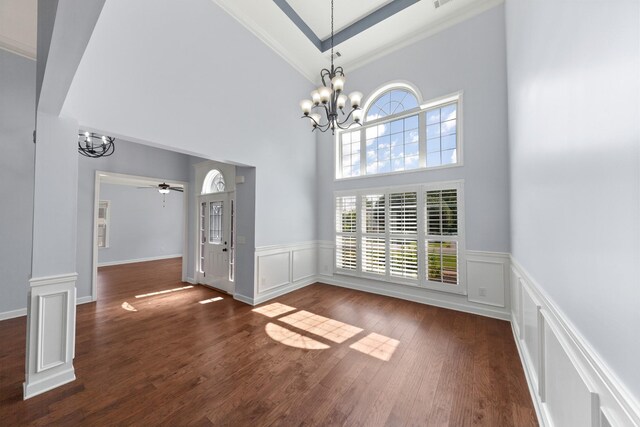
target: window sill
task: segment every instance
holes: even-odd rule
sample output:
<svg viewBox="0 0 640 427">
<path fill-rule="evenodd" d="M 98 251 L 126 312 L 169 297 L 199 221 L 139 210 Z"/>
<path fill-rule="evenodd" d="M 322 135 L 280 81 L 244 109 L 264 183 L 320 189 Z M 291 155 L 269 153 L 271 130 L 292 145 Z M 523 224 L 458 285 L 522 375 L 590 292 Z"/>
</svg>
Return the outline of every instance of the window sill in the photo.
<svg viewBox="0 0 640 427">
<path fill-rule="evenodd" d="M 339 177 L 334 178 L 334 182 L 353 181 L 382 177 L 401 175 L 410 174 L 423 173 L 427 171 L 433 171 L 445 169 L 455 168 L 464 166 L 462 161 L 455 164 L 438 166 L 434 167 L 427 167 L 414 169 L 410 170 L 402 171 L 364 175 L 349 177 Z"/>
</svg>

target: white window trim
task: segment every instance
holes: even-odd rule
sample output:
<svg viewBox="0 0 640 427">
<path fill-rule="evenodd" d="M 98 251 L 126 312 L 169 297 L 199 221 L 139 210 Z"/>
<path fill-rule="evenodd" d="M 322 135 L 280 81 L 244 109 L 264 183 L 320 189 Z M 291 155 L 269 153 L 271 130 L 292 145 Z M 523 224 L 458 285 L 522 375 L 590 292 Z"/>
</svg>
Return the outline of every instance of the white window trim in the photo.
<svg viewBox="0 0 640 427">
<path fill-rule="evenodd" d="M 335 255 L 333 259 L 334 274 L 351 276 L 433 290 L 456 294 L 467 295 L 465 214 L 464 201 L 464 180 L 452 180 L 416 185 L 405 185 L 365 188 L 335 191 L 333 196 L 334 226 L 334 244 L 337 233 L 336 198 L 344 196 L 356 196 L 356 231 L 357 263 L 356 271 L 338 268 Z M 362 196 L 375 193 L 384 193 L 387 197 L 389 193 L 406 192 L 416 191 L 418 195 L 418 279 L 409 279 L 390 275 L 389 264 L 387 262 L 386 275 L 381 275 L 363 272 L 361 256 L 362 244 Z M 433 190 L 443 190 L 446 189 L 457 189 L 458 229 L 458 285 L 447 284 L 427 280 L 426 271 L 426 223 L 425 192 Z M 385 203 L 385 209 L 388 219 L 388 202 Z M 385 232 L 388 238 L 390 233 L 387 225 Z M 387 244 L 387 260 L 389 248 Z"/>
<path fill-rule="evenodd" d="M 97 246 L 101 249 L 105 249 L 110 247 L 110 210 L 111 212 L 110 205 L 110 200 L 100 200 L 98 203 L 98 209 L 100 209 L 102 204 L 106 205 L 105 210 L 106 215 L 104 219 L 105 223 L 105 235 L 104 246 Z M 96 216 L 99 221 L 99 213 Z M 96 230 L 99 226 L 96 222 Z"/>
<path fill-rule="evenodd" d="M 423 102 L 418 98 L 420 106 L 414 109 L 364 123 L 359 127 L 354 127 L 347 129 L 337 129 L 334 138 L 334 182 L 338 181 L 357 180 L 385 176 L 404 174 L 459 167 L 464 166 L 464 132 L 463 91 L 458 91 Z M 419 113 L 419 148 L 420 164 L 418 168 L 402 171 L 395 171 L 383 173 L 366 174 L 366 149 L 362 150 L 366 145 L 365 131 L 368 127 L 377 125 L 385 122 L 402 119 Z M 456 148 L 457 162 L 454 164 L 426 167 L 426 125 L 424 117 L 426 110 L 457 101 Z M 361 132 L 360 140 L 361 146 L 360 176 L 342 177 L 342 155 L 341 134 L 345 132 L 352 132 L 357 130 Z M 368 104 L 386 91 L 396 88 L 407 89 L 402 86 L 385 85 L 385 90 L 381 92 L 377 91 L 371 97 Z"/>
</svg>

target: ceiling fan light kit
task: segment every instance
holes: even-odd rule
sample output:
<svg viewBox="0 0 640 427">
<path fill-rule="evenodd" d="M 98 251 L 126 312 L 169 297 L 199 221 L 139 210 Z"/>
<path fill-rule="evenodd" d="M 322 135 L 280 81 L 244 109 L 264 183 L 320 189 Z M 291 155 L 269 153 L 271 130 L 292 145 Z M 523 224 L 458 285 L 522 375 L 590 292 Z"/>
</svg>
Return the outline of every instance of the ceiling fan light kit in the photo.
<svg viewBox="0 0 640 427">
<path fill-rule="evenodd" d="M 96 158 L 111 156 L 115 151 L 115 143 L 114 145 L 115 138 L 105 135 L 101 135 L 88 131 L 78 133 L 78 152 L 85 157 Z"/>
<path fill-rule="evenodd" d="M 303 113 L 303 118 L 309 119 L 314 132 L 317 129 L 323 132 L 331 129 L 334 134 L 336 128 L 347 129 L 354 123 L 361 125 L 362 116 L 361 103 L 363 94 L 359 92 L 352 92 L 348 97 L 343 93 L 345 86 L 346 79 L 343 68 L 334 66 L 334 20 L 333 16 L 334 4 L 331 0 L 331 69 L 322 69 L 320 73 L 322 84 L 318 89 L 311 92 L 311 100 L 307 99 L 301 101 L 300 106 Z M 348 99 L 350 103 L 350 111 L 345 113 L 345 109 Z M 315 108 L 318 112 L 312 112 Z"/>
</svg>

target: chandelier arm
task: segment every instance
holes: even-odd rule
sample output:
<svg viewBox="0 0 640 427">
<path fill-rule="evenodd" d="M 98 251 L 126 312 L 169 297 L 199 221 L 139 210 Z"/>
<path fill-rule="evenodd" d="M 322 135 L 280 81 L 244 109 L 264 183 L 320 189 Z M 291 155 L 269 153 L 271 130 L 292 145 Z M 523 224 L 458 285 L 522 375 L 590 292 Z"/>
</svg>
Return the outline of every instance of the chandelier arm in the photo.
<svg viewBox="0 0 640 427">
<path fill-rule="evenodd" d="M 344 124 L 345 122 L 349 120 L 349 119 L 353 114 L 356 111 L 362 109 L 359 107 L 355 107 L 357 108 L 352 108 L 350 112 L 348 114 L 343 121 L 339 122 L 340 124 Z"/>
</svg>

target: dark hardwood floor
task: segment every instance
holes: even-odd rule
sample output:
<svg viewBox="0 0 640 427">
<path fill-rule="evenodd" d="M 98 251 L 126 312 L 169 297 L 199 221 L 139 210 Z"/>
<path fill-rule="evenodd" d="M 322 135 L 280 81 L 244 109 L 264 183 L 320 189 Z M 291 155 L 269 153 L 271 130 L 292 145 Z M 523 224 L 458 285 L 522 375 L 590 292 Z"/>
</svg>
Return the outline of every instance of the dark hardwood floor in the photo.
<svg viewBox="0 0 640 427">
<path fill-rule="evenodd" d="M 25 317 L 0 322 L 0 425 L 26 425 L 142 425 L 257 425 L 468 426 L 537 426 L 535 415 L 509 324 L 501 321 L 321 284 L 313 285 L 265 303 L 255 309 L 226 295 L 201 286 L 191 286 L 180 281 L 180 259 L 101 268 L 99 274 L 99 302 L 78 306 L 75 367 L 78 380 L 44 394 L 22 402 L 22 383 L 24 379 Z"/>
</svg>

